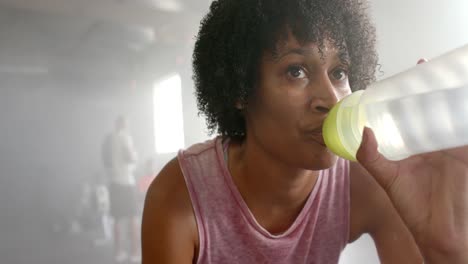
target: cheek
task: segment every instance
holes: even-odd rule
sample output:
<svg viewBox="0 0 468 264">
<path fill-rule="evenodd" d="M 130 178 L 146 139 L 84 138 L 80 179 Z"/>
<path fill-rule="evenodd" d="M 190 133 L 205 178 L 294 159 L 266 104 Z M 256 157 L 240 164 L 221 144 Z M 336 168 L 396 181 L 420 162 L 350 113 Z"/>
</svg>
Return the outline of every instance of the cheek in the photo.
<svg viewBox="0 0 468 264">
<path fill-rule="evenodd" d="M 271 126 L 286 126 L 291 120 L 294 114 L 292 110 L 285 102 L 277 101 L 269 101 L 262 104 L 257 105 L 256 111 L 252 113 L 251 117 L 255 124 L 260 125 L 267 126 L 267 129 L 274 128 Z"/>
<path fill-rule="evenodd" d="M 278 117 L 283 116 L 287 116 L 293 112 L 295 108 L 299 106 L 304 98 L 304 96 L 300 93 L 300 89 L 293 89 L 290 87 L 281 84 L 277 78 L 271 78 L 264 82 L 264 86 L 259 88 L 257 99 L 253 102 L 256 112 L 261 113 L 267 114 Z"/>
<path fill-rule="evenodd" d="M 337 93 L 336 93 L 338 101 L 340 101 L 349 95 L 352 94 L 352 91 L 349 85 L 348 84 L 344 87 L 341 87 L 337 89 Z"/>
<path fill-rule="evenodd" d="M 284 94 L 282 97 L 271 96 L 265 97 L 257 101 L 251 110 L 247 115 L 247 126 L 259 133 L 272 136 L 271 134 L 273 130 L 277 134 L 283 134 L 282 131 L 287 131 L 294 127 L 295 127 L 295 121 L 299 114 L 298 105 L 294 105 L 294 101 L 288 95 Z"/>
<path fill-rule="evenodd" d="M 292 89 L 288 89 L 283 93 L 279 94 L 273 98 L 267 103 L 270 114 L 272 119 L 282 123 L 283 125 L 287 124 L 291 125 L 294 124 L 296 120 L 300 119 L 303 115 L 307 104 L 308 104 L 307 96 L 299 92 Z"/>
</svg>

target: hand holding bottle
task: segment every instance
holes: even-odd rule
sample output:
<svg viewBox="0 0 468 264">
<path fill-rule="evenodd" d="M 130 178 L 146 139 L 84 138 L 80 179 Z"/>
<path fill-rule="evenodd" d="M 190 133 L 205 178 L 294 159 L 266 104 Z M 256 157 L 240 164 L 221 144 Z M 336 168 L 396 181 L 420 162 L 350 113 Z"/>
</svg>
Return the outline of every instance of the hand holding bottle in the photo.
<svg viewBox="0 0 468 264">
<path fill-rule="evenodd" d="M 390 161 L 378 152 L 376 139 L 371 129 L 367 128 L 364 131 L 363 140 L 357 154 L 357 159 L 361 164 L 379 183 L 386 191 L 400 215 L 414 236 L 425 259 L 425 263 L 468 263 L 468 146 L 416 155 L 399 161 Z"/>
</svg>

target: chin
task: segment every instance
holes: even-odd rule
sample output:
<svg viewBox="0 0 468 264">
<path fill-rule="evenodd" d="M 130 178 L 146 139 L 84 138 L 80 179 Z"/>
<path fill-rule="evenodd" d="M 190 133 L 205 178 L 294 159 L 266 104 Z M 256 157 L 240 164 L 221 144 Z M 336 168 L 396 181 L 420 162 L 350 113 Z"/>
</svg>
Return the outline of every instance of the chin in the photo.
<svg viewBox="0 0 468 264">
<path fill-rule="evenodd" d="M 327 151 L 322 153 L 318 153 L 309 158 L 306 167 L 306 169 L 313 170 L 324 170 L 334 166 L 338 159 L 338 156 L 337 156 L 328 150 Z"/>
</svg>

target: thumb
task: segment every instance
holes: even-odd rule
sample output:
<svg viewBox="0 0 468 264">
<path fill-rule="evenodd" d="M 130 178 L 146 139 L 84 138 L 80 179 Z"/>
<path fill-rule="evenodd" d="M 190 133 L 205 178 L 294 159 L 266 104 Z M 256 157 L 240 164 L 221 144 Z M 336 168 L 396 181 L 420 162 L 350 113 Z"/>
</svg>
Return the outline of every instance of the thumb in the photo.
<svg viewBox="0 0 468 264">
<path fill-rule="evenodd" d="M 422 64 L 428 62 L 428 60 L 424 58 L 422 58 L 418 60 L 417 64 Z"/>
<path fill-rule="evenodd" d="M 397 176 L 398 168 L 396 163 L 392 161 L 386 159 L 383 155 L 379 153 L 377 148 L 378 144 L 375 138 L 373 131 L 369 128 L 365 126 L 363 133 L 363 138 L 360 146 L 357 152 L 356 157 L 358 161 L 377 181 L 388 193 L 390 191 L 391 187 Z"/>
</svg>

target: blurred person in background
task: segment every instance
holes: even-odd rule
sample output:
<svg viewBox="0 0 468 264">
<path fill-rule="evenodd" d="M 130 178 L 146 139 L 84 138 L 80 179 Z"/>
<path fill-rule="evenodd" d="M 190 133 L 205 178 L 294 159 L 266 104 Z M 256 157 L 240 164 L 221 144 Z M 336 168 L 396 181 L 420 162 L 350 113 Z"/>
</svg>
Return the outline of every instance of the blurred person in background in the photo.
<svg viewBox="0 0 468 264">
<path fill-rule="evenodd" d="M 115 124 L 114 131 L 105 138 L 102 151 L 104 165 L 108 174 L 109 180 L 110 210 L 110 214 L 114 221 L 114 230 L 113 234 L 114 242 L 115 262 L 123 262 L 129 260 L 132 262 L 139 262 L 141 258 L 139 250 L 139 217 L 136 183 L 134 173 L 137 160 L 137 155 L 129 129 L 128 121 L 125 117 L 121 116 L 116 119 Z M 124 231 L 129 231 L 130 239 L 130 257 L 127 251 L 123 238 L 125 237 Z"/>
<path fill-rule="evenodd" d="M 94 240 L 94 244 L 97 246 L 101 246 L 109 244 L 112 240 L 112 220 L 110 216 L 110 203 L 109 188 L 108 183 L 106 177 L 103 177 L 102 173 L 97 173 L 95 178 L 95 182 L 93 186 L 94 197 L 95 203 L 95 212 L 98 218 L 99 232 L 100 237 Z"/>
</svg>

